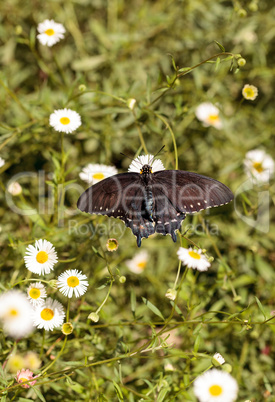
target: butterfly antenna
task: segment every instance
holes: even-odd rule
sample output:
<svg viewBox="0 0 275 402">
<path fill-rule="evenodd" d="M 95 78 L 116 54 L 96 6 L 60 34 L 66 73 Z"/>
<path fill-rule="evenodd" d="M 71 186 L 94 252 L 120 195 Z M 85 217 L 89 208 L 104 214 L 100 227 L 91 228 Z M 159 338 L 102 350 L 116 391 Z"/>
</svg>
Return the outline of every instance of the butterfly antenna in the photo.
<svg viewBox="0 0 275 402">
<path fill-rule="evenodd" d="M 119 153 L 122 155 L 128 158 L 133 161 L 134 161 L 134 159 L 127 155 L 123 153 Z"/>
<path fill-rule="evenodd" d="M 163 145 L 159 151 L 155 154 L 149 164 L 151 165 L 151 164 L 155 158 L 159 155 L 162 150 L 164 149 L 165 145 Z"/>
</svg>

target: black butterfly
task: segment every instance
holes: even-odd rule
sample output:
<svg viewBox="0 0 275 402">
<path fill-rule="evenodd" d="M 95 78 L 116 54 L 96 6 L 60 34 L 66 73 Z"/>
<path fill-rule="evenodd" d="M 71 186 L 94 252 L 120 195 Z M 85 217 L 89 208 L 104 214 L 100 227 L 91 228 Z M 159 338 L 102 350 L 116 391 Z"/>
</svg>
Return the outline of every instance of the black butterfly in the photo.
<svg viewBox="0 0 275 402">
<path fill-rule="evenodd" d="M 78 200 L 77 207 L 82 211 L 94 214 L 106 215 L 110 217 L 121 218 L 137 238 L 137 244 L 140 248 L 142 238 L 146 238 L 156 232 L 163 235 L 170 234 L 175 243 L 177 239 L 175 231 L 180 229 L 181 225 L 187 214 L 194 213 L 208 208 L 220 206 L 229 203 L 234 197 L 230 189 L 219 181 L 195 173 L 176 170 L 161 170 L 153 173 L 150 164 L 144 164 L 141 168 L 139 173 L 130 172 L 114 175 L 93 185 L 84 192 Z"/>
</svg>

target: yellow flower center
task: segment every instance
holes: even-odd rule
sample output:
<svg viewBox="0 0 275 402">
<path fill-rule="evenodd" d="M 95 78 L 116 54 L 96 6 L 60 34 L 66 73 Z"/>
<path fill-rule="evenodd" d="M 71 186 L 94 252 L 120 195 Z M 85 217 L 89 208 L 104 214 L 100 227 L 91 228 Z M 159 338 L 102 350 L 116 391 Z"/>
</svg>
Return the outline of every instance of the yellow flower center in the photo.
<svg viewBox="0 0 275 402">
<path fill-rule="evenodd" d="M 190 251 L 188 252 L 191 257 L 195 259 L 199 259 L 197 260 L 201 259 L 201 255 L 198 253 L 192 250 L 193 251 Z"/>
<path fill-rule="evenodd" d="M 250 98 L 254 97 L 255 94 L 253 89 L 251 88 L 246 88 L 245 87 L 244 92 L 246 98 Z"/>
<path fill-rule="evenodd" d="M 30 288 L 29 295 L 32 299 L 38 299 L 40 297 L 41 293 L 40 289 L 36 288 L 32 288 L 31 290 Z"/>
<path fill-rule="evenodd" d="M 17 316 L 18 316 L 18 310 L 17 310 L 13 308 L 11 310 L 10 308 L 9 315 L 12 319 L 13 318 Z"/>
<path fill-rule="evenodd" d="M 105 177 L 103 173 L 96 173 L 92 176 L 93 178 L 93 179 L 97 180 L 101 180 L 105 178 L 103 177 Z"/>
<path fill-rule="evenodd" d="M 44 308 L 41 312 L 41 314 L 40 314 L 42 319 L 46 321 L 50 321 L 54 317 L 54 313 L 52 309 L 48 308 Z"/>
<path fill-rule="evenodd" d="M 219 120 L 219 115 L 215 114 L 216 115 L 209 115 L 208 117 L 208 121 L 210 124 L 214 124 L 218 122 Z"/>
<path fill-rule="evenodd" d="M 36 258 L 37 262 L 42 264 L 46 262 L 48 259 L 48 254 L 44 251 L 40 251 L 36 256 Z"/>
<path fill-rule="evenodd" d="M 70 123 L 70 119 L 67 117 L 62 117 L 61 119 L 60 117 L 60 122 L 61 124 L 66 125 Z"/>
<path fill-rule="evenodd" d="M 20 377 L 19 381 L 22 382 L 29 380 L 28 378 Z"/>
<path fill-rule="evenodd" d="M 263 172 L 263 170 L 264 170 L 261 162 L 254 162 L 253 164 L 253 168 L 259 173 Z"/>
<path fill-rule="evenodd" d="M 223 391 L 221 386 L 219 385 L 213 385 L 209 388 L 209 392 L 211 396 L 219 396 L 221 395 Z"/>
<path fill-rule="evenodd" d="M 117 241 L 113 240 L 109 240 L 107 244 L 107 248 L 110 252 L 112 249 L 112 251 L 117 249 L 118 248 L 118 244 Z"/>
<path fill-rule="evenodd" d="M 54 30 L 50 28 L 46 30 L 45 33 L 46 34 L 49 36 L 51 36 L 55 34 Z"/>
<path fill-rule="evenodd" d="M 70 276 L 67 280 L 67 282 L 68 286 L 73 288 L 79 285 L 80 281 L 79 280 L 76 276 Z"/>
<path fill-rule="evenodd" d="M 138 268 L 142 269 L 143 271 L 145 269 L 147 262 L 146 261 L 142 261 L 137 264 Z"/>
</svg>

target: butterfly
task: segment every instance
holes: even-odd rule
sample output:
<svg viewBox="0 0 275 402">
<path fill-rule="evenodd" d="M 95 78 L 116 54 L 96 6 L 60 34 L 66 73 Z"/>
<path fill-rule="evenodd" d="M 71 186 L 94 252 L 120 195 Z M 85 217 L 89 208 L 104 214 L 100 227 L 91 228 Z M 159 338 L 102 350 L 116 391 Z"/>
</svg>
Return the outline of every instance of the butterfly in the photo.
<svg viewBox="0 0 275 402">
<path fill-rule="evenodd" d="M 81 195 L 77 203 L 77 207 L 84 212 L 112 217 L 121 219 L 137 238 L 137 244 L 140 248 L 142 238 L 147 238 L 156 232 L 163 235 L 170 234 L 174 242 L 178 241 L 175 231 L 180 230 L 182 222 L 188 214 L 195 213 L 210 208 L 226 204 L 233 200 L 233 194 L 229 188 L 220 182 L 211 178 L 191 172 L 178 170 L 165 170 L 162 162 L 158 159 L 154 160 L 154 155 L 145 155 L 137 158 L 132 162 L 127 173 L 116 174 L 101 181 L 91 186 Z"/>
</svg>

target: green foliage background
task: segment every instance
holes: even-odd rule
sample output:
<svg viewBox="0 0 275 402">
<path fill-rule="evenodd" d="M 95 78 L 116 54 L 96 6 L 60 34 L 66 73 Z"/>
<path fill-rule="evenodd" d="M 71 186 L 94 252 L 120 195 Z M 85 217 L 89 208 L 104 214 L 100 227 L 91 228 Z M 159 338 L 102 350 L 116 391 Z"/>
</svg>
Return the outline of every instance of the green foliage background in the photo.
<svg viewBox="0 0 275 402">
<path fill-rule="evenodd" d="M 274 324 L 269 320 L 274 309 L 274 239 L 274 182 L 242 194 L 230 205 L 187 218 L 182 226 L 197 225 L 197 231 L 190 230 L 186 236 L 215 258 L 208 273 L 199 273 L 189 270 L 181 282 L 176 306 L 165 297 L 166 290 L 173 286 L 178 268 L 177 251 L 181 241 L 174 245 L 170 237 L 155 236 L 141 242 L 150 256 L 145 272 L 138 276 L 129 272 L 125 263 L 137 253 L 135 238 L 120 221 L 78 213 L 74 215 L 79 192 L 65 186 L 76 182 L 85 189 L 78 174 L 87 163 L 113 164 L 122 172 L 127 170 L 130 161 L 119 152 L 134 156 L 145 151 L 154 154 L 165 144 L 165 152 L 160 156 L 167 170 L 176 168 L 175 145 L 178 153 L 179 169 L 193 171 L 221 180 L 236 192 L 247 178 L 242 168 L 246 152 L 259 148 L 274 156 L 274 26 L 275 8 L 272 1 L 214 1 L 206 0 L 178 1 L 105 0 L 53 1 L 48 2 L 11 0 L 0 4 L 1 70 L 0 103 L 0 155 L 7 162 L 1 169 L 1 287 L 3 291 L 31 276 L 25 267 L 23 259 L 27 245 L 43 237 L 55 245 L 60 261 L 45 279 L 54 279 L 66 269 L 79 269 L 89 277 L 89 291 L 80 299 L 72 299 L 69 318 L 75 330 L 66 340 L 59 330 L 46 334 L 42 352 L 43 370 L 51 362 L 48 351 L 58 358 L 37 383 L 35 393 L 16 386 L 3 396 L 4 400 L 64 400 L 102 401 L 109 400 L 195 401 L 191 382 L 211 364 L 211 356 L 217 351 L 223 355 L 239 385 L 239 400 L 274 401 Z M 39 191 L 38 176 L 21 180 L 23 196 L 13 198 L 14 205 L 21 209 L 37 208 L 37 213 L 29 216 L 15 213 L 7 204 L 5 194 L 8 181 L 17 173 L 45 171 L 45 212 L 38 208 Z M 64 137 L 64 149 L 61 153 L 61 134 L 49 127 L 48 120 L 51 112 L 64 107 L 71 108 L 81 114 L 82 124 L 77 131 Z M 38 44 L 36 26 L 46 18 L 62 23 L 66 29 L 66 38 L 51 48 Z M 206 128 L 195 118 L 194 109 L 204 101 L 220 104 L 224 121 L 224 129 Z M 257 219 L 259 191 L 267 191 L 270 197 L 269 230 L 264 233 L 246 224 L 241 216 Z M 236 59 L 222 61 L 227 57 L 213 58 L 214 63 L 204 63 L 176 80 L 171 55 L 179 68 L 196 66 L 221 51 L 214 41 L 219 41 L 231 54 L 242 54 L 247 64 L 238 71 Z M 16 347 L 19 353 L 29 350 L 40 352 L 43 333 L 37 329 L 31 337 L 19 341 Z M 245 84 L 253 84 L 260 90 L 255 102 L 243 101 L 241 91 Z M 14 346 L 14 341 L 1 333 L 3 363 Z M 89 313 L 97 310 L 109 291 L 110 295 L 101 310 L 98 324 L 88 320 Z M 109 237 L 118 237 L 119 250 L 109 254 L 105 245 Z M 2 377 L 2 389 L 12 385 L 13 375 L 5 371 Z M 49 294 L 66 305 L 67 299 L 54 289 L 48 288 Z M 137 103 L 133 113 L 126 104 L 129 98 L 135 98 Z M 175 367 L 173 372 L 165 371 L 164 366 L 169 362 Z M 161 311 L 161 317 L 152 306 L 144 303 L 142 297 Z M 126 275 L 126 283 L 119 282 L 119 275 Z M 54 208 L 47 203 L 50 196 L 54 198 Z M 182 237 L 181 244 L 186 247 L 191 243 Z M 92 228 L 104 228 L 93 236 Z M 26 282 L 16 287 L 26 291 Z"/>
</svg>

